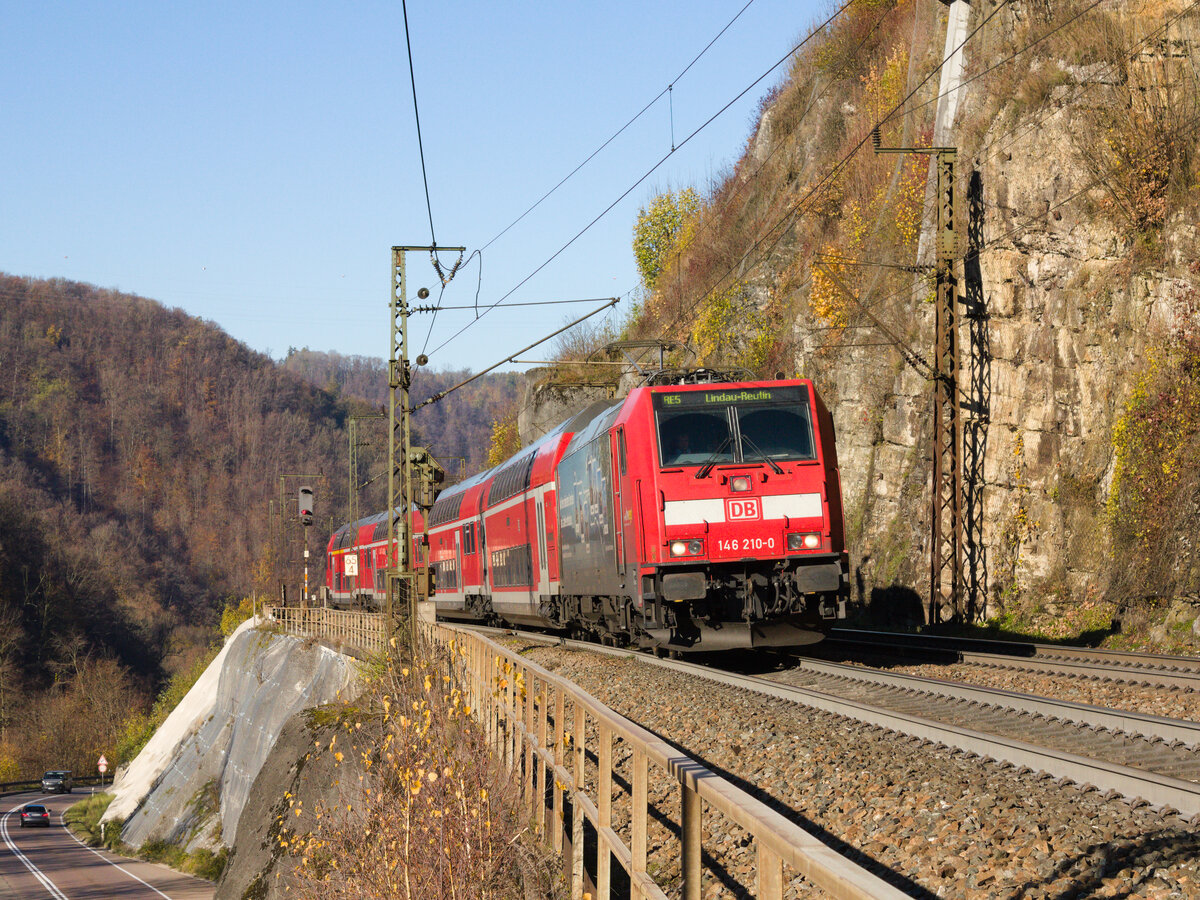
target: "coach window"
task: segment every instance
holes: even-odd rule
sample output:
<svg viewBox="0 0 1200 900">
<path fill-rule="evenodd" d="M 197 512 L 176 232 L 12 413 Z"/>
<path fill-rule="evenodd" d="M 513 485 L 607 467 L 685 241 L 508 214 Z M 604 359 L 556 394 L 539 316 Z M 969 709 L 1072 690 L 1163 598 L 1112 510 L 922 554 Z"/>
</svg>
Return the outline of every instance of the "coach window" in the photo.
<svg viewBox="0 0 1200 900">
<path fill-rule="evenodd" d="M 622 475 L 627 474 L 627 462 L 625 433 L 623 427 L 617 431 L 618 445 L 619 470 Z"/>
<path fill-rule="evenodd" d="M 729 462 L 735 461 L 736 448 L 731 437 L 728 406 L 712 409 L 691 409 L 675 410 L 663 409 L 659 411 L 660 457 L 663 467 Z"/>
<path fill-rule="evenodd" d="M 811 460 L 815 458 L 810 409 L 807 401 L 802 400 L 787 405 L 739 407 L 738 412 L 738 424 L 743 446 L 743 456 L 749 462 L 762 455 L 774 460 Z"/>
</svg>

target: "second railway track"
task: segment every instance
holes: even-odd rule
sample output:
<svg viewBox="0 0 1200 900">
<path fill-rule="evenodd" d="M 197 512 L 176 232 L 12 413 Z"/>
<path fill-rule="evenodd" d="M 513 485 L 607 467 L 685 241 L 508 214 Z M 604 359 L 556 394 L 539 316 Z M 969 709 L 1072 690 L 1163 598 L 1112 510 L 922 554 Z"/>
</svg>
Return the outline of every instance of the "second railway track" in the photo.
<svg viewBox="0 0 1200 900">
<path fill-rule="evenodd" d="M 1195 896 L 1200 882 L 1200 840 L 1194 832 L 1199 819 L 1177 813 L 1179 792 L 1196 793 L 1197 784 L 1153 776 L 1075 755 L 1090 773 L 1057 773 L 1037 758 L 1022 762 L 1019 752 L 1056 753 L 1034 746 L 1032 733 L 1024 741 L 992 736 L 996 753 L 967 749 L 958 739 L 972 730 L 818 691 L 640 654 L 575 643 L 560 645 L 542 635 L 515 635 L 503 639 L 547 668 L 577 683 L 596 698 L 682 748 L 686 753 L 770 804 L 878 874 L 893 872 L 906 892 L 919 897 L 1111 896 L 1142 897 Z M 1102 787 L 1099 773 L 1120 774 L 1126 769 L 1138 780 L 1120 788 Z M 1153 800 L 1148 784 L 1155 780 L 1172 793 Z"/>
<path fill-rule="evenodd" d="M 1194 824 L 1200 821 L 1200 723 L 1119 711 L 951 682 L 802 659 L 796 668 L 766 677 L 739 674 L 693 663 L 636 654 L 641 662 L 825 711 L 1047 775 L 1193 817 Z M 629 656 L 631 652 L 521 632 L 521 639 L 575 647 L 606 655 Z"/>
<path fill-rule="evenodd" d="M 830 649 L 840 647 L 871 654 L 910 661 L 956 662 L 987 667 L 1030 671 L 1107 681 L 1116 681 L 1200 691 L 1200 658 L 1136 653 L 1132 652 L 1031 643 L 1022 643 L 936 636 L 834 629 L 826 643 Z"/>
</svg>

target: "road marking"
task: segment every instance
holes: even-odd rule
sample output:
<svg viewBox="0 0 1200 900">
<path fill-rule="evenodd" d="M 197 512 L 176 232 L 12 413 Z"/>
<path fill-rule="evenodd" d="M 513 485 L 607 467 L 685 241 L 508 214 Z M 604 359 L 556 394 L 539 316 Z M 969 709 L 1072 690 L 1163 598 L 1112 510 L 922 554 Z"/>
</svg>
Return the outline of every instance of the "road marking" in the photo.
<svg viewBox="0 0 1200 900">
<path fill-rule="evenodd" d="M 95 855 L 100 859 L 132 878 L 139 882 L 166 900 L 172 900 L 169 896 L 117 863 L 103 856 L 101 852 L 89 846 L 82 841 L 67 828 L 63 814 L 60 814 L 60 819 L 67 834 L 82 847 Z"/>
<path fill-rule="evenodd" d="M 22 803 L 11 809 L 0 818 L 0 836 L 9 849 L 26 867 L 34 876 L 50 893 L 57 900 L 68 900 L 67 896 L 23 853 L 19 850 L 11 838 L 8 831 L 8 822 L 13 813 L 26 804 Z"/>
</svg>

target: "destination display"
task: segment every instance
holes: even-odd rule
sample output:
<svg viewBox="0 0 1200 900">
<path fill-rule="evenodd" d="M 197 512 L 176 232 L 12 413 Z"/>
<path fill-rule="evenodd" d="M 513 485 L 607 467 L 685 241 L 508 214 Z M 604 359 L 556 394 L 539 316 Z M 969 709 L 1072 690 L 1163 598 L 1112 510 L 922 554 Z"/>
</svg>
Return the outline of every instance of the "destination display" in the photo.
<svg viewBox="0 0 1200 900">
<path fill-rule="evenodd" d="M 797 386 L 748 389 L 700 390 L 655 393 L 653 396 L 656 409 L 674 409 L 696 407 L 709 407 L 768 403 L 792 404 L 807 401 L 807 393 L 803 387 Z"/>
</svg>

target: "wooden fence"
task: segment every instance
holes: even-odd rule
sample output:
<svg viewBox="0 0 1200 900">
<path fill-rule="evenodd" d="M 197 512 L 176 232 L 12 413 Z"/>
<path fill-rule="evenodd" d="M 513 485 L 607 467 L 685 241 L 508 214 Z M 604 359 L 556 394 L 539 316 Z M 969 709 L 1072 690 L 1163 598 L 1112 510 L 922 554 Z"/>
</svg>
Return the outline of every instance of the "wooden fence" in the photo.
<svg viewBox="0 0 1200 900">
<path fill-rule="evenodd" d="M 577 686 L 479 634 L 447 625 L 421 622 L 422 639 L 439 649 L 451 676 L 468 697 L 493 751 L 520 782 L 523 801 L 537 834 L 565 860 L 571 876 L 573 900 L 581 898 L 586 885 L 599 899 L 625 895 L 634 900 L 664 900 L 677 886 L 681 900 L 700 900 L 703 881 L 717 877 L 702 867 L 703 854 L 719 854 L 718 848 L 705 846 L 705 820 L 710 819 L 710 837 L 740 828 L 754 844 L 754 895 L 761 900 L 781 900 L 789 880 L 799 874 L 834 898 L 903 898 L 906 894 L 844 857 L 809 832 L 643 728 L 606 707 Z M 337 642 L 368 655 L 384 653 L 388 638 L 384 615 L 318 608 L 265 607 L 263 613 L 289 633 Z M 648 867 L 650 845 L 678 844 L 665 858 L 679 861 L 679 874 L 653 874 Z"/>
<path fill-rule="evenodd" d="M 705 817 L 711 817 L 709 835 L 721 835 L 739 827 L 754 843 L 754 891 L 759 900 L 780 900 L 789 880 L 798 874 L 836 898 L 900 898 L 907 895 L 839 854 L 809 832 L 643 728 L 617 714 L 573 684 L 479 634 L 441 625 L 424 629 L 427 637 L 446 648 L 450 670 L 469 697 L 495 753 L 517 777 L 535 831 L 569 862 L 573 898 L 581 898 L 586 881 L 600 899 L 627 893 L 634 900 L 665 900 L 673 877 L 683 900 L 700 900 L 703 880 L 718 877 L 702 868 L 702 855 L 717 851 L 704 845 Z M 648 846 L 674 840 L 678 845 L 663 858 L 680 861 L 679 875 L 652 875 L 648 868 Z"/>
<path fill-rule="evenodd" d="M 384 653 L 389 636 L 385 616 L 378 613 L 321 608 L 285 607 L 264 606 L 263 613 L 267 620 L 276 623 L 287 633 L 324 640 L 336 645 L 358 651 L 360 655 L 380 655 Z"/>
</svg>

